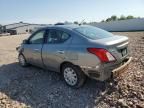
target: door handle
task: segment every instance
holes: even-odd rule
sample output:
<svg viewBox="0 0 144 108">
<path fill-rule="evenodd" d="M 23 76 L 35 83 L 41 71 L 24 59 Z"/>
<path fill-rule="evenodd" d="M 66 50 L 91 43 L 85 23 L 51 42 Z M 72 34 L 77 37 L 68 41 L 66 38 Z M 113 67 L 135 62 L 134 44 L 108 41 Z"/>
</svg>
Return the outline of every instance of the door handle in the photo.
<svg viewBox="0 0 144 108">
<path fill-rule="evenodd" d="M 39 51 L 39 49 L 34 49 L 34 51 Z"/>
<path fill-rule="evenodd" d="M 56 51 L 60 54 L 64 54 L 64 52 L 65 51 L 61 50 Z"/>
</svg>

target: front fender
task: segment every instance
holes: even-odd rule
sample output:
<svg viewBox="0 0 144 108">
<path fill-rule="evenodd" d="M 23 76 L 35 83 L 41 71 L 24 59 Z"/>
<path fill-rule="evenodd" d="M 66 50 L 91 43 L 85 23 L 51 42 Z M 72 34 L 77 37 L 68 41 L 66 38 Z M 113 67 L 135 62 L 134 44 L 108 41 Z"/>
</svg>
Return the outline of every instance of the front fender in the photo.
<svg viewBox="0 0 144 108">
<path fill-rule="evenodd" d="M 16 47 L 16 52 L 17 50 L 20 54 L 21 53 L 25 50 L 24 49 L 21 44 L 20 46 Z"/>
</svg>

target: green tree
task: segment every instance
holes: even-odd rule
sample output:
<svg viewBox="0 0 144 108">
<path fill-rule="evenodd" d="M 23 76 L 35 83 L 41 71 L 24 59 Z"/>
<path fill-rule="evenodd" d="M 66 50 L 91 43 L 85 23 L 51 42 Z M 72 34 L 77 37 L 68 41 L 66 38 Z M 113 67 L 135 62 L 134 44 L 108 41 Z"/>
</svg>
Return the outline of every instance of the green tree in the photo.
<svg viewBox="0 0 144 108">
<path fill-rule="evenodd" d="M 112 17 L 111 15 L 111 21 L 116 21 L 117 20 L 117 16 L 113 15 Z"/>
<path fill-rule="evenodd" d="M 133 19 L 135 17 L 130 15 L 125 18 L 129 19 Z"/>
<path fill-rule="evenodd" d="M 88 23 L 84 22 L 83 22 L 84 25 Z"/>
<path fill-rule="evenodd" d="M 119 19 L 116 15 L 112 15 L 111 17 L 106 19 L 107 20 L 103 20 L 100 22 L 107 22 L 119 20 L 124 20 L 128 19 L 141 18 L 139 17 L 135 17 L 131 15 L 125 17 L 124 15 L 121 15 Z"/>
<path fill-rule="evenodd" d="M 116 21 L 118 19 L 116 15 L 112 15 L 111 17 L 106 19 L 105 21 L 107 22 L 112 21 Z M 103 21 L 104 23 L 104 20 Z"/>
<path fill-rule="evenodd" d="M 67 21 L 65 21 L 64 24 L 71 24 L 71 22 Z"/>
<path fill-rule="evenodd" d="M 111 18 L 107 18 L 106 21 L 107 22 L 111 21 Z"/>
<path fill-rule="evenodd" d="M 124 20 L 127 19 L 124 15 L 120 15 L 122 16 L 118 19 L 120 20 Z"/>
<path fill-rule="evenodd" d="M 105 20 L 100 21 L 103 22 L 105 22 Z"/>
<path fill-rule="evenodd" d="M 74 24 L 78 24 L 78 22 L 76 21 L 74 21 Z"/>
</svg>

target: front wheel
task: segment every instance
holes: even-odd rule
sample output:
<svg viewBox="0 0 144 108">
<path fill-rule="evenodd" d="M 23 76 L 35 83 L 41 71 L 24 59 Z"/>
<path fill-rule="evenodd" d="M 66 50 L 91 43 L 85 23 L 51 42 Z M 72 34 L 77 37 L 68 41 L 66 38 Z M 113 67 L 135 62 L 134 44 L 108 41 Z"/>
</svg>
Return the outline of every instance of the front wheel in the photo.
<svg viewBox="0 0 144 108">
<path fill-rule="evenodd" d="M 77 88 L 81 87 L 84 83 L 86 79 L 86 77 L 82 70 L 78 67 L 71 64 L 66 64 L 62 67 L 62 71 L 64 80 L 66 83 L 67 84 L 72 87 Z"/>
<path fill-rule="evenodd" d="M 22 67 L 26 67 L 28 65 L 24 56 L 22 55 L 24 54 L 19 54 L 18 58 L 19 62 L 19 63 Z"/>
</svg>

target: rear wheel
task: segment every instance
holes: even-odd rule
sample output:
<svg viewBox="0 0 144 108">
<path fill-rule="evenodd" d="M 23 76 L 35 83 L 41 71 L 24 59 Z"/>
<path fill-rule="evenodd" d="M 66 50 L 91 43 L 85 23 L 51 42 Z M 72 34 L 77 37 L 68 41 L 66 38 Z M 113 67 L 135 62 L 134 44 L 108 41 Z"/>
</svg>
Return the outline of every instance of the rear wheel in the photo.
<svg viewBox="0 0 144 108">
<path fill-rule="evenodd" d="M 86 78 L 86 77 L 82 70 L 78 67 L 71 64 L 64 64 L 63 68 L 62 66 L 62 71 L 64 80 L 66 83 L 67 84 L 72 87 L 77 88 L 81 87 L 84 83 Z"/>
<path fill-rule="evenodd" d="M 19 63 L 22 67 L 26 67 L 28 65 L 24 56 L 22 55 L 24 54 L 19 54 L 18 58 L 19 62 Z"/>
</svg>

